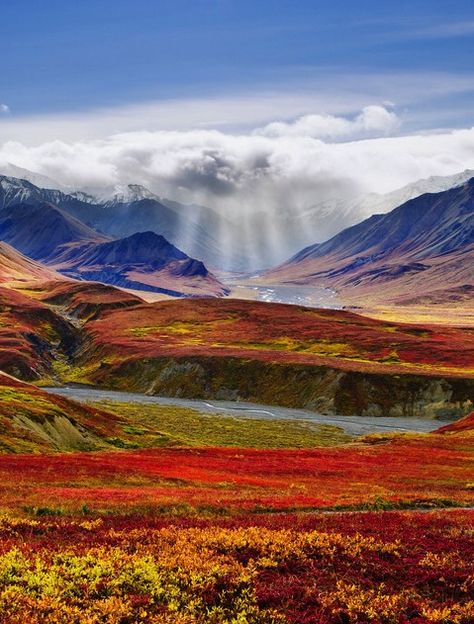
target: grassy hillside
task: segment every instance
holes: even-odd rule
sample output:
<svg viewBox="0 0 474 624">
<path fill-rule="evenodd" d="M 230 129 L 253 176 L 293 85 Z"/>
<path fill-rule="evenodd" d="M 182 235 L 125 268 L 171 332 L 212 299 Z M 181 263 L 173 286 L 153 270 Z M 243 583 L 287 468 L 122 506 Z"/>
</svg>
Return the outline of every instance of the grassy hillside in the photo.
<svg viewBox="0 0 474 624">
<path fill-rule="evenodd" d="M 72 351 L 78 339 L 77 329 L 66 319 L 44 304 L 16 291 L 6 288 L 0 287 L 0 370 L 21 378 L 25 380 L 34 380 L 50 375 L 53 363 L 58 356 L 63 356 Z"/>
<path fill-rule="evenodd" d="M 176 396 L 249 400 L 292 407 L 305 407 L 326 413 L 377 415 L 463 416 L 471 411 L 474 394 L 474 329 L 375 320 L 345 311 L 312 309 L 295 306 L 238 300 L 206 299 L 173 300 L 144 305 L 136 296 L 109 286 L 58 280 L 25 284 L 15 290 L 0 287 L 0 369 L 20 378 L 41 383 L 76 381 L 116 388 Z"/>
<path fill-rule="evenodd" d="M 105 355 L 113 355 L 118 361 L 137 356 L 141 358 L 171 356 L 233 357 L 278 363 L 330 365 L 343 370 L 393 373 L 441 374 L 474 378 L 474 330 L 424 325 L 415 326 L 401 323 L 385 323 L 344 311 L 311 309 L 295 306 L 246 301 L 209 299 L 195 300 L 168 301 L 105 313 L 96 321 L 85 326 L 85 330 L 97 349 Z"/>
<path fill-rule="evenodd" d="M 100 409 L 85 406 L 58 396 L 51 395 L 36 387 L 0 373 L 0 453 L 26 453 L 113 448 L 109 438 L 119 431 L 121 419 Z"/>
</svg>

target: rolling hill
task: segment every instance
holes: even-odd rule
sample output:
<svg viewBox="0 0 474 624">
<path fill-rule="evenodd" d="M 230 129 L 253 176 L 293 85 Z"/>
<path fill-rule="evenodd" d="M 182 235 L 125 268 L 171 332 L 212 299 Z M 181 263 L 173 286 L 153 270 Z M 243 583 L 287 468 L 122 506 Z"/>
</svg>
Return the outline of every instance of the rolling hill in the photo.
<svg viewBox="0 0 474 624">
<path fill-rule="evenodd" d="M 122 421 L 118 416 L 71 401 L 65 398 L 53 395 L 4 373 L 0 373 L 0 453 L 36 453 L 40 452 L 105 449 L 114 447 L 106 440 L 121 430 L 119 426 Z"/>
<path fill-rule="evenodd" d="M 322 413 L 372 415 L 464 415 L 472 406 L 474 387 L 474 333 L 470 330 L 398 323 L 387 323 L 339 310 L 319 310 L 287 305 L 225 299 L 184 299 L 137 306 L 105 312 L 82 327 L 84 346 L 75 362 L 82 372 L 81 382 L 112 388 L 173 396 L 243 400 L 294 407 L 306 407 Z"/>
</svg>

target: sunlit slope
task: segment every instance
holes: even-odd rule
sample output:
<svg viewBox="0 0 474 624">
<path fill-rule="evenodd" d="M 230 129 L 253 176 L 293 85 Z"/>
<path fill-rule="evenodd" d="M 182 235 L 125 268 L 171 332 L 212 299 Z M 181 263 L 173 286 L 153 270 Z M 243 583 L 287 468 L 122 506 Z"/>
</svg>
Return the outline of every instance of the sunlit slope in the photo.
<svg viewBox="0 0 474 624">
<path fill-rule="evenodd" d="M 28 282 L 38 280 L 44 280 L 58 278 L 58 274 L 53 270 L 24 256 L 6 243 L 0 242 L 0 284 L 15 282 Z"/>
</svg>

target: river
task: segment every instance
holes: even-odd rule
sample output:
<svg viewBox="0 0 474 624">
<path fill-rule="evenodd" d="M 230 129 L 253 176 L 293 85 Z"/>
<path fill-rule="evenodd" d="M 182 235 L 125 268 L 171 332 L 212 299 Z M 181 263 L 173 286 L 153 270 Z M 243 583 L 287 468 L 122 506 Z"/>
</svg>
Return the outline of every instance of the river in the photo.
<svg viewBox="0 0 474 624">
<path fill-rule="evenodd" d="M 322 308 L 341 309 L 342 305 L 338 299 L 336 291 L 326 288 L 314 286 L 274 285 L 263 286 L 250 282 L 231 281 L 225 282 L 231 289 L 231 297 L 261 301 L 265 302 L 289 304 L 318 308 Z"/>
<path fill-rule="evenodd" d="M 157 396 L 152 396 L 136 393 L 114 391 L 88 387 L 72 386 L 44 388 L 48 392 L 82 402 L 88 403 L 105 401 L 180 406 L 194 409 L 202 413 L 211 414 L 218 414 L 234 417 L 256 419 L 302 420 L 318 424 L 331 424 L 343 428 L 349 435 L 358 436 L 375 432 L 429 432 L 446 423 L 422 418 L 351 416 L 333 416 L 316 413 L 309 410 L 288 408 L 241 402 L 193 399 L 186 399 Z"/>
</svg>

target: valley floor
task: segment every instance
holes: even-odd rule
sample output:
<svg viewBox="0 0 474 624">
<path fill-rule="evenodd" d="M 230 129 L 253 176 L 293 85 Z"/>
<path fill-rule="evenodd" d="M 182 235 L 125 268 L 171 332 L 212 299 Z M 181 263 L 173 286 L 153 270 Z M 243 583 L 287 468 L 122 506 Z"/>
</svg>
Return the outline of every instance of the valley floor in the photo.
<svg viewBox="0 0 474 624">
<path fill-rule="evenodd" d="M 372 295 L 361 295 L 354 291 L 350 294 L 346 291 L 338 292 L 333 289 L 315 286 L 300 286 L 292 284 L 265 283 L 264 279 L 257 277 L 250 280 L 242 282 L 238 280 L 229 282 L 231 298 L 306 306 L 317 308 L 340 309 L 347 309 L 371 318 L 394 323 L 433 324 L 456 327 L 474 327 L 474 301 L 470 298 L 457 302 L 432 302 L 428 301 L 422 304 L 397 304 L 383 303 Z"/>
<path fill-rule="evenodd" d="M 387 306 L 381 305 L 360 309 L 355 307 L 354 311 L 362 313 L 366 316 L 376 319 L 389 322 L 404 322 L 418 324 L 436 324 L 446 326 L 457 327 L 474 328 L 474 301 L 472 304 L 459 306 L 453 305 L 438 305 L 428 306 L 424 305 L 416 306 Z"/>
<path fill-rule="evenodd" d="M 76 408 L 76 425 L 99 418 L 95 433 L 102 436 L 103 450 L 62 453 L 13 453 L 0 455 L 0 621 L 10 624 L 134 624 L 140 622 L 157 624 L 472 624 L 474 616 L 474 505 L 472 416 L 435 434 L 373 434 L 354 442 L 335 427 L 325 432 L 300 421 L 249 420 L 204 414 L 178 406 L 108 402 Z M 23 384 L 13 394 L 32 388 L 25 401 L 46 408 L 47 393 Z M 51 396 L 64 410 L 68 405 L 67 398 Z"/>
<path fill-rule="evenodd" d="M 0 455 L 1 508 L 6 512 L 31 513 L 43 508 L 50 513 L 78 513 L 84 507 L 97 513 L 121 512 L 221 514 L 376 508 L 461 507 L 474 505 L 473 461 L 474 437 L 463 432 L 455 434 L 374 434 L 357 443 L 341 445 L 341 437 L 321 438 L 314 432 L 257 429 L 270 447 L 272 436 L 280 436 L 280 444 L 286 448 L 261 448 L 262 441 L 240 429 L 241 447 L 234 445 L 240 430 L 213 432 L 211 424 L 204 432 L 183 413 L 184 423 L 165 421 L 161 435 L 147 433 L 143 419 L 137 418 L 135 426 L 128 424 L 122 428 L 131 433 L 120 443 L 129 449 L 45 455 Z M 204 446 L 206 433 L 212 446 Z M 289 448 L 293 435 L 293 443 L 303 448 Z M 112 445 L 116 439 L 107 438 Z"/>
</svg>

